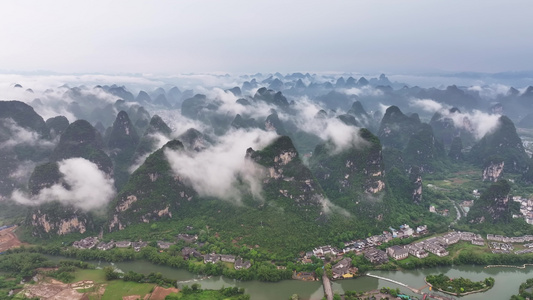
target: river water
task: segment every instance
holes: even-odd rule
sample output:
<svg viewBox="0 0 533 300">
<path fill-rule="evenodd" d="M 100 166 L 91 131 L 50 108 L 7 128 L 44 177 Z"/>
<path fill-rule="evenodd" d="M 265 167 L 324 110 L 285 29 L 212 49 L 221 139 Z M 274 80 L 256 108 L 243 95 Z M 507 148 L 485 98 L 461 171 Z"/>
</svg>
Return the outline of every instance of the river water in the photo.
<svg viewBox="0 0 533 300">
<path fill-rule="evenodd" d="M 204 289 L 218 289 L 222 287 L 235 286 L 245 288 L 247 293 L 251 295 L 251 300 L 285 300 L 295 293 L 300 295 L 301 299 L 320 300 L 324 296 L 321 281 L 307 282 L 292 280 L 287 280 L 275 283 L 269 283 L 257 281 L 239 281 L 218 276 L 203 278 L 190 272 L 165 266 L 155 265 L 146 261 L 127 262 L 115 263 L 116 267 L 125 272 L 132 271 L 147 274 L 151 272 L 158 272 L 169 278 L 176 279 L 179 285 L 190 285 L 198 282 Z M 451 278 L 464 277 L 477 282 L 487 277 L 495 277 L 495 286 L 487 292 L 464 296 L 460 299 L 471 300 L 485 299 L 508 300 L 512 294 L 518 293 L 519 285 L 527 279 L 533 277 L 533 267 L 529 266 L 523 269 L 499 267 L 495 268 L 486 268 L 479 266 L 457 266 L 453 267 L 431 268 L 415 270 L 393 271 L 370 271 L 371 274 L 392 279 L 418 289 L 425 286 L 424 278 L 428 275 L 443 273 Z M 347 290 L 368 291 L 385 287 L 398 288 L 406 294 L 421 297 L 400 286 L 390 282 L 365 276 L 355 279 L 348 279 L 333 282 L 333 290 L 337 293 L 342 293 Z M 53 260 L 60 260 L 66 258 L 60 257 L 46 256 Z M 103 262 L 99 266 L 105 266 L 110 264 Z M 426 287 L 423 291 L 428 292 Z"/>
</svg>

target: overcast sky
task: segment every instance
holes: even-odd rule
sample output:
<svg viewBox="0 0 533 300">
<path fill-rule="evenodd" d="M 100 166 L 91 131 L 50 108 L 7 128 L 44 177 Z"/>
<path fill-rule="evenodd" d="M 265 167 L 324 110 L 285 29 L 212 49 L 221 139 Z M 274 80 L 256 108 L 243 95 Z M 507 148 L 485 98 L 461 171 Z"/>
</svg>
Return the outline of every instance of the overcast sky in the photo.
<svg viewBox="0 0 533 300">
<path fill-rule="evenodd" d="M 20 72 L 42 70 L 65 73 L 139 73 L 172 74 L 195 72 L 228 72 L 232 73 L 279 72 L 358 72 L 365 73 L 464 71 L 497 72 L 504 71 L 533 70 L 533 0 L 434 0 L 408 1 L 396 0 L 336 1 L 296 0 L 242 1 L 223 0 L 123 1 L 23 1 L 0 1 L 0 70 Z"/>
</svg>

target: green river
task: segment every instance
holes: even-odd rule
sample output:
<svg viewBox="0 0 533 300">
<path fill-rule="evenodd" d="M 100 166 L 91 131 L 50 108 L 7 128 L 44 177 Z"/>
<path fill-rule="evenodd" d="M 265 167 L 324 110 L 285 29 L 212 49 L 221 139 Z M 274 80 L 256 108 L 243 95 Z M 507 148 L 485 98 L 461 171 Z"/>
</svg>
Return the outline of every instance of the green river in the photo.
<svg viewBox="0 0 533 300">
<path fill-rule="evenodd" d="M 295 293 L 299 294 L 302 299 L 317 300 L 322 299 L 323 295 L 322 281 L 308 282 L 293 280 L 287 280 L 275 283 L 269 283 L 257 281 L 247 281 L 243 282 L 218 276 L 204 278 L 187 271 L 164 266 L 156 265 L 146 261 L 135 261 L 133 262 L 123 262 L 113 264 L 119 269 L 125 272 L 130 271 L 147 274 L 151 272 L 159 272 L 169 278 L 176 279 L 179 285 L 190 285 L 194 283 L 200 283 L 203 289 L 218 289 L 222 287 L 235 286 L 245 288 L 247 293 L 251 295 L 251 300 L 269 300 L 278 299 L 285 300 Z M 518 293 L 519 284 L 533 276 L 533 266 L 529 266 L 524 269 L 500 267 L 496 268 L 486 268 L 479 266 L 458 266 L 454 267 L 431 268 L 415 270 L 395 271 L 369 271 L 370 274 L 392 279 L 418 289 L 425 286 L 424 279 L 426 275 L 443 273 L 452 278 L 463 277 L 478 281 L 488 277 L 495 277 L 495 286 L 490 290 L 484 293 L 468 295 L 460 298 L 467 300 L 485 299 L 504 300 L 510 299 L 510 295 Z M 373 290 L 383 287 L 400 288 L 404 293 L 422 298 L 409 290 L 391 282 L 365 276 L 355 279 L 349 279 L 332 282 L 334 292 L 341 293 L 346 290 L 367 291 Z M 60 260 L 66 258 L 60 257 L 46 256 L 53 260 Z M 110 264 L 103 262 L 99 266 L 105 266 Z M 428 292 L 427 287 L 423 291 Z M 98 262 L 91 262 L 98 265 Z"/>
</svg>

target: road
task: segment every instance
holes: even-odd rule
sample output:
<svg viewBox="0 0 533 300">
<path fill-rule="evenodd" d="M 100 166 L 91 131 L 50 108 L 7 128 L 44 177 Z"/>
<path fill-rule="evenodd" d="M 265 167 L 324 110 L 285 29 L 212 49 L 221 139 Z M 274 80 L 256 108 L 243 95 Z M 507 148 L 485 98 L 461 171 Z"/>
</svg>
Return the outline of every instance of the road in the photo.
<svg viewBox="0 0 533 300">
<path fill-rule="evenodd" d="M 461 212 L 460 211 L 455 202 L 456 201 L 450 200 L 454 206 L 456 210 L 457 214 L 456 218 L 449 226 L 450 228 L 453 224 L 454 225 L 459 221 L 462 216 Z"/>
<path fill-rule="evenodd" d="M 324 290 L 325 295 L 327 300 L 333 300 L 333 296 L 332 285 L 329 279 L 326 274 L 325 270 L 324 273 L 322 277 Z"/>
</svg>

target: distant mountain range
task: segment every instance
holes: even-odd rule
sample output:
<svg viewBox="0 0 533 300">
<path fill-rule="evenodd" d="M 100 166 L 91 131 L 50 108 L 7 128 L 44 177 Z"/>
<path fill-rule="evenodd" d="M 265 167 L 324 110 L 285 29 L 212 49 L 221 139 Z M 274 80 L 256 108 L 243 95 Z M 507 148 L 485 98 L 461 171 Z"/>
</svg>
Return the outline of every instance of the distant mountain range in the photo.
<svg viewBox="0 0 533 300">
<path fill-rule="evenodd" d="M 472 221 L 507 219 L 509 215 L 504 205 L 509 192 L 498 180 L 509 174 L 524 182 L 530 182 L 532 162 L 514 126 L 533 110 L 533 87 L 523 90 L 511 89 L 506 93 L 487 98 L 478 90 L 454 86 L 444 89 L 395 86 L 385 75 L 375 78 L 336 78 L 326 82 L 314 82 L 313 75 L 295 73 L 287 76 L 275 74 L 260 81 L 251 77 L 238 86 L 199 94 L 174 88 L 133 93 L 123 86 L 108 86 L 61 88 L 62 98 L 35 99 L 28 104 L 18 101 L 0 101 L 0 189 L 3 205 L 13 198 L 26 205 L 32 204 L 24 223 L 33 235 L 41 237 L 79 233 L 115 232 L 144 224 L 194 218 L 210 226 L 239 234 L 254 222 L 243 216 L 228 216 L 233 209 L 249 216 L 277 218 L 283 213 L 287 216 L 278 225 L 335 230 L 347 225 L 377 231 L 394 221 L 433 219 L 436 225 L 443 219 L 427 212 L 433 194 L 426 195 L 422 183 L 425 177 L 442 176 L 456 165 L 467 164 L 483 169 L 483 180 L 496 182 L 495 190 L 472 208 L 491 215 L 472 213 Z M 45 120 L 35 111 L 44 111 L 53 99 L 54 108 L 60 108 L 66 113 Z M 67 167 L 71 162 L 87 169 L 85 179 Z M 328 240 L 321 229 L 301 235 Z M 243 228 L 231 230 L 225 222 L 239 222 Z M 280 232 L 270 232 L 262 238 L 273 239 Z M 90 200 L 94 191 L 95 205 L 79 204 Z M 102 190 L 92 190 L 101 183 Z"/>
</svg>

